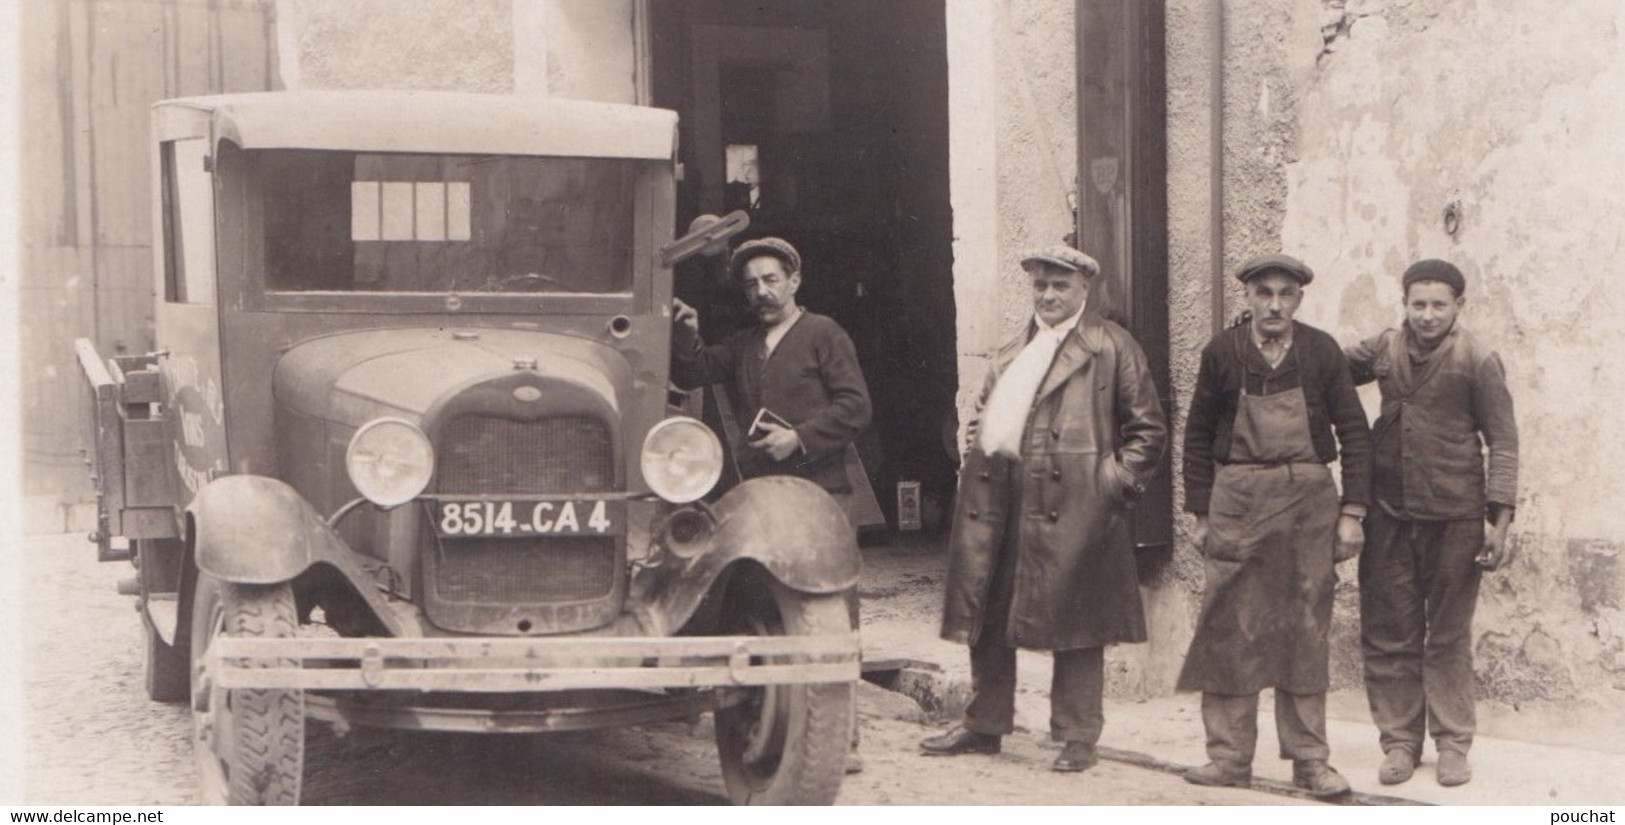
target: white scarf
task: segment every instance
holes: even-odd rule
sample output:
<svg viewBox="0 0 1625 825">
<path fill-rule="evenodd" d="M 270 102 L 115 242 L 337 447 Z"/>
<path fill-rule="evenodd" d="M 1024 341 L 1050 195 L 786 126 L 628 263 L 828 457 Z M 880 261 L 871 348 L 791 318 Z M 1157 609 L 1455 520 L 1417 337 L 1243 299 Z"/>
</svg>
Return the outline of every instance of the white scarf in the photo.
<svg viewBox="0 0 1625 825">
<path fill-rule="evenodd" d="M 1051 328 L 1035 315 L 1036 330 L 1031 339 L 997 380 L 984 410 L 978 437 L 978 446 L 989 456 L 1001 453 L 1018 459 L 1028 416 L 1038 390 L 1059 348 L 1070 331 L 1078 325 L 1083 309 L 1077 313 Z"/>
</svg>

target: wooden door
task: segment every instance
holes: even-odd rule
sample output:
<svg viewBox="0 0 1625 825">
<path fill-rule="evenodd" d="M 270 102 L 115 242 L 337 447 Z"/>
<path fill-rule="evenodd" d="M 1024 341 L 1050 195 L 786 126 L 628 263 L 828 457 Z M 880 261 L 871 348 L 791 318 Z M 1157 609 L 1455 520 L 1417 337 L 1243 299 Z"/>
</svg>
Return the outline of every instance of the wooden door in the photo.
<svg viewBox="0 0 1625 825">
<path fill-rule="evenodd" d="M 278 87 L 273 0 L 33 0 L 22 5 L 24 57 L 23 196 L 26 201 L 20 303 L 23 384 L 24 493 L 71 502 L 89 499 L 90 489 L 80 455 L 79 410 L 82 380 L 72 357 L 72 339 L 91 336 L 104 356 L 147 352 L 153 348 L 154 290 L 152 181 L 149 110 L 160 99 L 226 92 L 269 90 Z"/>
</svg>

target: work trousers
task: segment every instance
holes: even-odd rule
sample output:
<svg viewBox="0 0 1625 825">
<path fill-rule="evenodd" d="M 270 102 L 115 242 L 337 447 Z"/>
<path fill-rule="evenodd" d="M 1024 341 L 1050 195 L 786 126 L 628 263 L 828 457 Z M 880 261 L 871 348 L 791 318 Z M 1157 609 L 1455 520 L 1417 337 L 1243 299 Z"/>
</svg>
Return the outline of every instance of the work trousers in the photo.
<svg viewBox="0 0 1625 825">
<path fill-rule="evenodd" d="M 1208 759 L 1233 771 L 1251 767 L 1256 747 L 1259 694 L 1233 695 L 1204 692 L 1202 696 L 1202 715 L 1207 738 L 1206 744 Z M 1329 748 L 1326 737 L 1326 698 L 1324 693 L 1301 695 L 1275 689 L 1275 718 L 1281 758 L 1295 760 L 1328 760 Z"/>
<path fill-rule="evenodd" d="M 1010 524 L 1000 550 L 1001 555 L 994 573 L 980 631 L 970 650 L 973 696 L 966 710 L 964 728 L 981 734 L 1005 735 L 1013 732 L 1017 670 L 1017 649 L 1007 641 L 1007 627 L 1013 599 L 1017 524 Z M 1052 738 L 1058 741 L 1079 741 L 1096 744 L 1103 729 L 1104 647 L 1053 651 L 1053 669 L 1050 693 Z"/>
<path fill-rule="evenodd" d="M 1479 518 L 1445 521 L 1400 519 L 1378 507 L 1366 519 L 1366 544 L 1359 563 L 1361 606 L 1361 639 L 1368 699 L 1383 751 L 1402 747 L 1419 756 L 1424 738 L 1430 731 L 1439 750 L 1469 751 L 1476 728 L 1471 626 L 1481 573 L 1474 559 L 1484 546 L 1485 523 Z"/>
</svg>

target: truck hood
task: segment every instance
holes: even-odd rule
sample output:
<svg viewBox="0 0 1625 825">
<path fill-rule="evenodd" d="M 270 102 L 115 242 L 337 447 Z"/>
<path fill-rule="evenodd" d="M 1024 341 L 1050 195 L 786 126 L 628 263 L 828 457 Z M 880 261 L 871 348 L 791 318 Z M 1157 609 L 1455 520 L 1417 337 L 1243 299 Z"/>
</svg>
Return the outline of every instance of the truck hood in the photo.
<svg viewBox="0 0 1625 825">
<path fill-rule="evenodd" d="M 572 384 L 596 395 L 617 411 L 624 407 L 621 395 L 630 384 L 631 370 L 625 358 L 614 349 L 592 341 L 560 334 L 510 329 L 384 329 L 337 334 L 305 341 L 289 349 L 279 360 L 273 376 L 273 394 L 278 404 L 298 413 L 326 421 L 356 426 L 378 416 L 391 415 L 419 422 L 437 403 L 472 385 L 525 371 L 548 383 Z"/>
</svg>

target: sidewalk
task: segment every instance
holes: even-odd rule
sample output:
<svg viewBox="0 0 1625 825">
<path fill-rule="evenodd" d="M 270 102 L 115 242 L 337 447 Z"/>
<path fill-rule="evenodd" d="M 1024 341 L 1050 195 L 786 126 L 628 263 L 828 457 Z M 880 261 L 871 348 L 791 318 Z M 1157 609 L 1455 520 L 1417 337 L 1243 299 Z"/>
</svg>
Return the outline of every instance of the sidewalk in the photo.
<svg viewBox="0 0 1625 825">
<path fill-rule="evenodd" d="M 1382 757 L 1361 690 L 1345 690 L 1329 696 L 1328 737 L 1334 766 L 1350 781 L 1357 794 L 1372 794 L 1372 801 L 1405 801 L 1448 805 L 1625 805 L 1625 751 L 1625 743 L 1616 739 L 1587 749 L 1479 735 L 1472 752 L 1473 782 L 1450 789 L 1437 784 L 1433 774 L 1436 755 L 1429 744 L 1414 778 L 1400 785 L 1383 786 L 1375 779 Z M 933 697 L 949 706 L 947 723 L 968 698 L 970 679 L 966 648 L 937 638 L 946 557 L 940 550 L 941 539 L 902 535 L 890 545 L 865 548 L 865 572 L 859 589 L 863 600 L 863 640 L 865 661 L 909 660 L 939 667 Z M 1198 695 L 1182 694 L 1143 701 L 1107 699 L 1102 745 L 1104 756 L 1169 770 L 1206 762 Z M 1046 654 L 1023 652 L 1018 656 L 1017 737 L 1047 738 L 1050 665 Z M 1290 785 L 1291 762 L 1278 759 L 1270 692 L 1264 692 L 1261 703 L 1258 748 L 1254 765 L 1255 793 Z M 1549 725 L 1571 727 L 1576 721 L 1553 712 Z M 1559 731 L 1551 741 L 1602 741 L 1581 735 L 1565 740 Z"/>
</svg>

